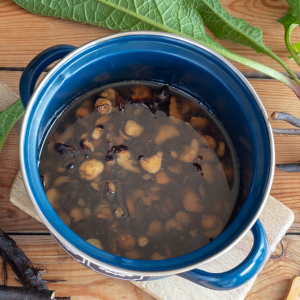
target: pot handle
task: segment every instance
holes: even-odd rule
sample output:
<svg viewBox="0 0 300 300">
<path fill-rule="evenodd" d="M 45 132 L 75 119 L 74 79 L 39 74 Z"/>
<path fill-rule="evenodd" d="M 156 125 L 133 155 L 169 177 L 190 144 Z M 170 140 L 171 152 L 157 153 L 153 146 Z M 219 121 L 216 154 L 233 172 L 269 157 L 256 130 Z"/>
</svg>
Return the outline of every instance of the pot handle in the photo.
<svg viewBox="0 0 300 300">
<path fill-rule="evenodd" d="M 207 288 L 215 290 L 227 290 L 236 288 L 244 284 L 258 273 L 263 266 L 267 257 L 268 251 L 268 240 L 264 229 L 259 220 L 258 219 L 251 229 L 254 237 L 254 243 L 250 253 L 242 263 L 236 267 L 229 271 L 222 273 L 210 273 L 196 269 L 183 273 L 177 275 L 182 277 Z"/>
<path fill-rule="evenodd" d="M 19 89 L 22 103 L 25 109 L 32 95 L 37 81 L 42 72 L 51 64 L 57 60 L 61 59 L 76 48 L 75 46 L 67 45 L 59 45 L 48 48 L 36 56 L 27 66 L 23 72 L 22 76 L 21 76 Z"/>
</svg>

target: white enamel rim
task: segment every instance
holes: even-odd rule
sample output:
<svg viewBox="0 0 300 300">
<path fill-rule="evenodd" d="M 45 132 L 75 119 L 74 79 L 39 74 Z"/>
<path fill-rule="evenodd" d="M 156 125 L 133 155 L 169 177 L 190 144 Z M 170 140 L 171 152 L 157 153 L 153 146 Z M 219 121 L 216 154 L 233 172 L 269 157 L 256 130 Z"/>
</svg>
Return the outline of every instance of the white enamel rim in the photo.
<svg viewBox="0 0 300 300">
<path fill-rule="evenodd" d="M 273 180 L 275 164 L 275 152 L 274 141 L 271 127 L 268 116 L 264 107 L 253 87 L 240 71 L 226 59 L 215 51 L 200 43 L 184 37 L 173 34 L 161 32 L 143 31 L 128 32 L 113 34 L 90 42 L 74 50 L 66 56 L 52 68 L 50 72 L 45 76 L 36 89 L 31 98 L 28 104 L 25 112 L 20 135 L 19 152 L 20 167 L 26 190 L 35 210 L 43 222 L 51 232 L 57 238 L 71 250 L 81 256 L 85 259 L 110 271 L 120 273 L 124 275 L 145 276 L 145 277 L 174 275 L 192 270 L 219 257 L 233 247 L 245 236 L 255 223 L 263 209 L 267 200 Z M 86 254 L 75 247 L 64 238 L 55 229 L 42 213 L 34 198 L 28 182 L 28 178 L 25 169 L 23 155 L 24 138 L 28 122 L 31 109 L 39 93 L 47 81 L 55 71 L 74 56 L 90 47 L 106 41 L 126 36 L 136 36 L 138 35 L 162 36 L 186 42 L 202 49 L 212 54 L 233 70 L 236 74 L 242 80 L 254 97 L 262 113 L 267 128 L 270 146 L 271 163 L 268 181 L 262 201 L 255 215 L 246 227 L 237 238 L 224 248 L 213 255 L 199 262 L 183 267 L 170 270 L 160 271 L 140 271 L 121 268 L 104 263 Z"/>
</svg>

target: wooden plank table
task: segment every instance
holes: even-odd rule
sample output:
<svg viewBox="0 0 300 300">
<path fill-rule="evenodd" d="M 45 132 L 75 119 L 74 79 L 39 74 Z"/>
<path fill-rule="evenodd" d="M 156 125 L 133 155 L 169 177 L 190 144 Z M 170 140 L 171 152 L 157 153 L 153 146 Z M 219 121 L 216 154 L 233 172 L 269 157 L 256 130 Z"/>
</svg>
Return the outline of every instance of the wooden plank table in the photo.
<svg viewBox="0 0 300 300">
<path fill-rule="evenodd" d="M 43 225 L 12 205 L 9 201 L 9 192 L 15 176 L 19 169 L 18 154 L 18 135 L 12 130 L 0 154 L 0 228 L 10 233 L 25 252 L 30 258 L 34 257 L 34 262 L 43 261 L 49 269 L 45 279 L 66 279 L 72 281 L 67 284 L 50 284 L 49 288 L 57 289 L 61 296 L 68 295 L 69 289 L 76 289 L 77 299 L 102 299 L 109 300 L 116 299 L 149 300 L 153 298 L 128 282 L 120 281 L 117 285 L 107 286 L 105 276 L 98 275 L 96 280 L 90 270 L 80 267 L 75 277 L 70 276 L 74 266 L 71 260 L 58 271 L 56 262 L 65 259 L 66 255 L 54 242 Z M 18 94 L 18 84 L 23 69 L 33 57 L 46 48 L 50 46 L 64 43 L 79 46 L 89 41 L 114 32 L 113 31 L 88 25 L 46 17 L 37 16 L 29 13 L 17 5 L 11 0 L 0 0 L 0 79 Z M 282 299 L 288 286 L 289 280 L 295 275 L 300 275 L 300 199 L 299 191 L 300 173 L 294 173 L 288 174 L 276 169 L 271 194 L 294 211 L 296 220 L 274 254 L 261 273 L 246 299 L 257 300 Z M 272 1 L 268 0 L 249 1 L 241 0 L 221 0 L 227 11 L 238 17 L 247 19 L 250 23 L 263 29 L 264 37 L 264 42 L 294 70 L 298 72 L 295 62 L 288 59 L 289 54 L 286 49 L 283 40 L 283 27 L 275 21 L 286 13 L 288 7 L 285 0 Z M 288 88 L 275 80 L 256 78 L 257 72 L 244 73 L 251 76 L 250 81 L 270 114 L 275 110 L 289 112 L 300 118 L 300 102 Z M 300 137 L 275 136 L 276 158 L 276 163 L 285 163 L 299 161 L 299 156 Z M 236 52 L 281 71 L 281 67 L 268 57 L 262 54 L 258 55 L 253 50 L 227 42 L 222 42 L 223 45 Z M 292 36 L 292 43 L 300 41 L 300 32 L 298 28 Z M 291 127 L 282 122 L 271 123 L 275 127 L 287 128 Z M 91 288 L 83 290 L 79 282 L 91 282 Z M 16 285 L 13 273 L 9 270 L 9 284 Z M 241 71 L 246 72 L 253 71 L 247 67 L 234 63 Z M 95 280 L 103 289 L 93 290 L 92 284 Z"/>
</svg>

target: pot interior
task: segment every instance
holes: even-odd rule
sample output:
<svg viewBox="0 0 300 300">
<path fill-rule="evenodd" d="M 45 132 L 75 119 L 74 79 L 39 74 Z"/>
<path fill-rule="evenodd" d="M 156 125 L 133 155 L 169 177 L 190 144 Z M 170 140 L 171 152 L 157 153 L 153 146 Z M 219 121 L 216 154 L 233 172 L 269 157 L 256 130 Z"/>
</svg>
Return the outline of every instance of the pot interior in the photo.
<svg viewBox="0 0 300 300">
<path fill-rule="evenodd" d="M 176 269 L 200 262 L 221 251 L 241 235 L 255 216 L 263 201 L 270 184 L 269 180 L 272 167 L 270 141 L 265 119 L 254 95 L 239 75 L 230 67 L 213 54 L 199 47 L 181 40 L 159 35 L 129 35 L 105 40 L 99 40 L 82 47 L 66 58 L 44 79 L 31 99 L 25 122 L 26 129 L 22 144 L 23 176 L 35 202 L 44 218 L 46 224 L 52 232 L 66 244 L 77 248 L 80 253 L 112 266 L 139 271 L 160 271 Z M 85 92 L 105 84 L 127 80 L 144 80 L 166 84 L 185 92 L 204 104 L 221 122 L 229 134 L 236 149 L 240 164 L 241 182 L 240 195 L 230 223 L 219 237 L 200 249 L 183 256 L 161 261 L 153 261 L 133 260 L 121 257 L 96 249 L 71 231 L 60 219 L 50 205 L 40 183 L 37 163 L 44 138 L 54 121 L 69 104 Z"/>
</svg>

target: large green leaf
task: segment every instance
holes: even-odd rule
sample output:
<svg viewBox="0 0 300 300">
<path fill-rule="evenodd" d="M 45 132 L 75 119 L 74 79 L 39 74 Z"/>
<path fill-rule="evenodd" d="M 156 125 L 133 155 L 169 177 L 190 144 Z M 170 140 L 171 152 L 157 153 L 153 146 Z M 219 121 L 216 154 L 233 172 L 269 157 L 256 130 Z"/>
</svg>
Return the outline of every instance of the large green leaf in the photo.
<svg viewBox="0 0 300 300">
<path fill-rule="evenodd" d="M 288 84 L 287 79 L 282 77 L 280 73 L 272 69 L 234 53 L 222 46 L 207 34 L 199 11 L 192 3 L 193 0 L 14 0 L 15 2 L 31 12 L 36 14 L 50 16 L 87 23 L 112 29 L 125 31 L 132 30 L 149 30 L 164 31 L 184 36 L 193 39 L 210 47 L 225 57 L 236 61 L 256 69 Z M 274 54 L 266 47 L 261 46 L 260 52 L 267 53 L 271 56 L 284 67 L 300 86 L 300 82 L 293 72 Z M 241 41 L 247 39 L 245 34 L 235 38 Z M 254 40 L 255 33 L 253 31 L 251 41 Z"/>
<path fill-rule="evenodd" d="M 5 140 L 9 132 L 17 120 L 22 116 L 24 112 L 24 108 L 22 104 L 21 100 L 17 101 L 2 112 L 0 114 L 0 152 L 2 148 Z"/>
</svg>

